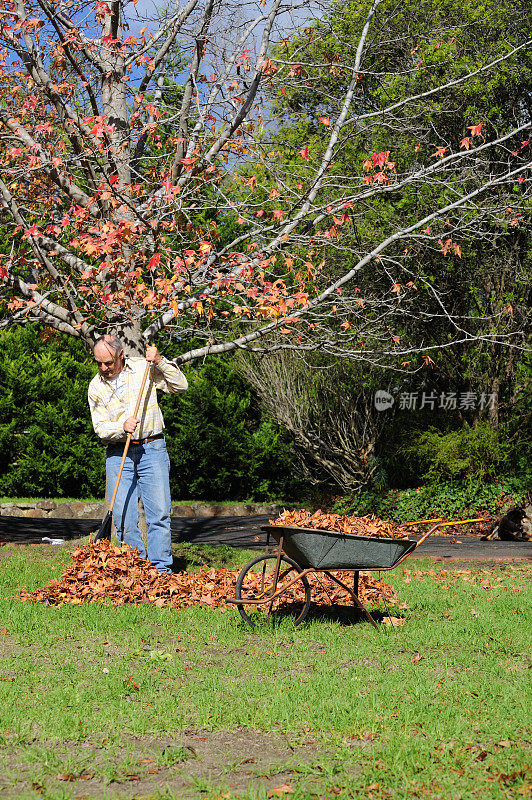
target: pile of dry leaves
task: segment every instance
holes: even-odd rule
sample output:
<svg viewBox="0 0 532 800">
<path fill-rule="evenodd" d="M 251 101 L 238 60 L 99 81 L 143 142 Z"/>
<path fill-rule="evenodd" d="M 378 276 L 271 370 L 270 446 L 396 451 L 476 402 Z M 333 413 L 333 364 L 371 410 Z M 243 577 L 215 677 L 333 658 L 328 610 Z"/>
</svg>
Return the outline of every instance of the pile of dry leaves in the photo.
<svg viewBox="0 0 532 800">
<path fill-rule="evenodd" d="M 53 580 L 48 587 L 33 592 L 21 591 L 20 596 L 24 601 L 42 602 L 49 605 L 60 605 L 64 603 L 79 604 L 83 602 L 103 602 L 118 605 L 126 603 L 152 603 L 158 607 L 186 608 L 192 606 L 204 606 L 221 609 L 236 606 L 227 603 L 226 598 L 234 595 L 236 582 L 240 570 L 213 569 L 200 573 L 162 574 L 148 561 L 141 558 L 136 549 L 115 546 L 104 540 L 76 549 L 73 553 L 74 564 L 65 571 L 59 580 Z M 312 593 L 313 600 L 318 603 L 349 603 L 347 593 L 325 576 L 308 576 L 314 586 Z M 395 594 L 393 588 L 374 580 L 370 574 L 364 574 L 360 576 L 359 593 L 361 601 L 377 601 L 384 597 L 388 602 L 393 601 Z M 343 582 L 349 584 L 353 574 L 348 572 Z"/>
<path fill-rule="evenodd" d="M 323 573 L 310 573 L 306 578 L 312 586 L 311 598 L 313 602 L 321 605 L 336 604 L 342 605 L 346 604 L 350 605 L 352 601 L 349 594 Z M 394 588 L 374 578 L 371 573 L 359 573 L 358 594 L 359 598 L 363 604 L 372 604 L 384 600 L 388 603 L 394 603 L 397 594 Z M 331 574 L 340 579 L 344 584 L 353 586 L 353 570 L 330 570 Z"/>
<path fill-rule="evenodd" d="M 318 529 L 365 536 L 371 536 L 394 539 L 404 539 L 409 537 L 406 529 L 372 515 L 358 517 L 328 513 L 318 510 L 313 514 L 303 509 L 291 511 L 284 510 L 276 520 L 270 520 L 270 524 L 277 526 L 307 528 Z"/>
</svg>

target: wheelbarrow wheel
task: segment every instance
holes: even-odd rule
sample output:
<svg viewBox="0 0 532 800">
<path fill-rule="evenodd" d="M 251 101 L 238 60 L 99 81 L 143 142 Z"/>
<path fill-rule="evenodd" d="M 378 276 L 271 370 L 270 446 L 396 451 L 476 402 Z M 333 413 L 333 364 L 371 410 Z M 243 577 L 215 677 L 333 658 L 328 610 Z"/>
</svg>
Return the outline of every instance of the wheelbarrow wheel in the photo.
<svg viewBox="0 0 532 800">
<path fill-rule="evenodd" d="M 290 617 L 294 626 L 304 622 L 310 610 L 311 588 L 306 576 L 296 577 L 304 571 L 295 561 L 284 555 L 280 561 L 276 595 L 280 593 L 272 602 L 269 598 L 273 595 L 275 572 L 277 561 L 277 554 L 268 554 L 257 557 L 244 566 L 238 577 L 235 589 L 235 600 L 244 600 L 263 601 L 259 603 L 237 603 L 237 608 L 244 621 L 252 627 L 258 622 L 273 615 L 278 619 Z"/>
</svg>

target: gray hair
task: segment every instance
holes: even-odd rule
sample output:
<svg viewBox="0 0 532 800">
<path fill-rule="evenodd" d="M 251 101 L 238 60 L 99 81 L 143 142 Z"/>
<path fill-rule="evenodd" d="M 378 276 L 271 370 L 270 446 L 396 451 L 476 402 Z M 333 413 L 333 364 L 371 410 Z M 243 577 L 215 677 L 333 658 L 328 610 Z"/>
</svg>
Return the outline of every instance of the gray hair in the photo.
<svg viewBox="0 0 532 800">
<path fill-rule="evenodd" d="M 106 334 L 97 339 L 94 345 L 93 351 L 99 344 L 104 344 L 118 355 L 123 352 L 124 348 L 122 343 L 120 339 L 112 335 Z"/>
</svg>

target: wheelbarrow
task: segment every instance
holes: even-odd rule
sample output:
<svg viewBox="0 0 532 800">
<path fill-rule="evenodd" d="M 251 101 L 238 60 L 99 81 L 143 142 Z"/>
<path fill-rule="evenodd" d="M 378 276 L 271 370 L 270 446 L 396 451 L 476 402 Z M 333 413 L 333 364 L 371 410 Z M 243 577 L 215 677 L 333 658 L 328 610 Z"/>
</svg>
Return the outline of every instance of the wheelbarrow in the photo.
<svg viewBox="0 0 532 800">
<path fill-rule="evenodd" d="M 294 625 L 299 625 L 307 618 L 311 603 L 311 585 L 306 577 L 312 573 L 322 572 L 346 591 L 352 600 L 354 606 L 373 627 L 378 627 L 376 621 L 363 604 L 358 595 L 360 570 L 388 571 L 395 568 L 432 534 L 441 527 L 482 521 L 478 519 L 444 522 L 440 519 L 430 519 L 408 524 L 436 523 L 416 541 L 409 539 L 394 539 L 343 533 L 327 530 L 267 525 L 260 528 L 267 533 L 266 553 L 253 559 L 242 568 L 237 580 L 234 597 L 227 598 L 227 602 L 236 604 L 241 617 L 253 628 L 259 619 L 277 614 L 291 617 Z M 332 574 L 330 570 L 353 570 L 353 584 L 352 588 Z M 278 543 L 276 549 L 271 553 L 269 546 L 271 537 Z"/>
</svg>

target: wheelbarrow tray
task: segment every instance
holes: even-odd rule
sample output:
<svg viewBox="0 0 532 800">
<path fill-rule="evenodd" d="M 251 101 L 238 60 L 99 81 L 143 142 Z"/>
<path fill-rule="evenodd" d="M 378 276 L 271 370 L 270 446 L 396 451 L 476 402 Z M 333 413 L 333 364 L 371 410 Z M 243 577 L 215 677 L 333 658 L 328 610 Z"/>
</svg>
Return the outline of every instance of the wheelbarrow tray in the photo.
<svg viewBox="0 0 532 800">
<path fill-rule="evenodd" d="M 365 570 L 372 569 L 391 569 L 401 559 L 415 549 L 417 542 L 407 539 L 389 539 L 378 537 L 371 537 L 319 529 L 273 526 L 262 526 L 262 530 L 267 532 L 278 542 L 283 536 L 283 551 L 303 568 L 312 568 L 320 570 L 343 569 Z"/>
</svg>

